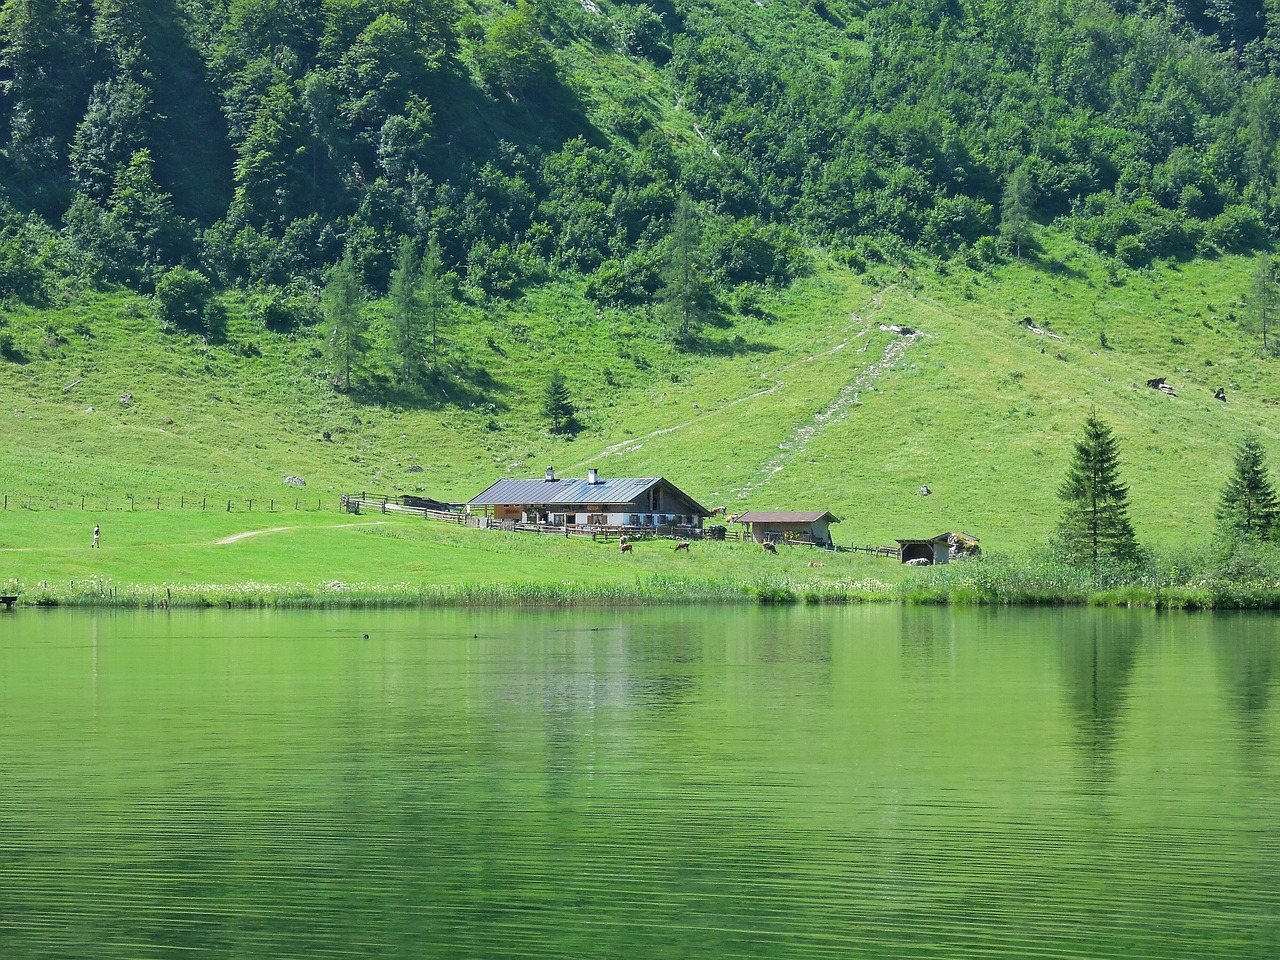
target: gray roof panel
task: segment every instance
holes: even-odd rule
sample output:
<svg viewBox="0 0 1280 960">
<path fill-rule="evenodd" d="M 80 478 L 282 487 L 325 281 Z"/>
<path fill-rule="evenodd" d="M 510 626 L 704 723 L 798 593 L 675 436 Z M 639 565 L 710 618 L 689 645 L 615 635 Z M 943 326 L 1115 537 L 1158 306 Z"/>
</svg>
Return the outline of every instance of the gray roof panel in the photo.
<svg viewBox="0 0 1280 960">
<path fill-rule="evenodd" d="M 477 506 L 522 504 L 563 505 L 605 505 L 630 503 L 660 482 L 662 478 L 600 478 L 596 484 L 589 484 L 585 478 L 559 478 L 553 481 L 542 479 L 501 479 L 468 502 Z"/>
</svg>

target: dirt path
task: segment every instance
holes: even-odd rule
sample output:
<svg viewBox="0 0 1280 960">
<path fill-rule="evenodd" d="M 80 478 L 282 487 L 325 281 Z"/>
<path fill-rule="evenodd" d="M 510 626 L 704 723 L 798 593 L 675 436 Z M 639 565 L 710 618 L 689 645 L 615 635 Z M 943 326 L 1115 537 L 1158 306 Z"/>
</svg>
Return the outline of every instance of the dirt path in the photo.
<svg viewBox="0 0 1280 960">
<path fill-rule="evenodd" d="M 224 545 L 234 543 L 250 537 L 266 534 L 302 529 L 315 529 L 310 527 L 290 526 L 283 526 L 243 532 L 214 541 L 215 545 Z M 376 525 L 382 524 L 386 521 L 366 521 L 368 522 L 338 524 L 332 525 L 329 529 Z"/>
</svg>

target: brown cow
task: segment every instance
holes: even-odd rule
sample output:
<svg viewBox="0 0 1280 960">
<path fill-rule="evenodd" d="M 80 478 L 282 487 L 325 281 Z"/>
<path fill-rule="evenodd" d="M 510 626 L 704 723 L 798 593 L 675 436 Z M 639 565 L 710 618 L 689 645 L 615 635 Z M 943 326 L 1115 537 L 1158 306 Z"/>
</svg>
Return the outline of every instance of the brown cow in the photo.
<svg viewBox="0 0 1280 960">
<path fill-rule="evenodd" d="M 764 551 L 774 554 L 777 552 L 776 545 L 770 542 L 764 542 L 762 545 Z"/>
<path fill-rule="evenodd" d="M 688 553 L 690 549 L 690 542 L 686 540 L 677 542 L 674 549 L 677 552 L 683 551 Z"/>
<path fill-rule="evenodd" d="M 628 554 L 633 553 L 632 544 L 624 540 L 620 542 L 620 552 L 623 554 Z"/>
</svg>

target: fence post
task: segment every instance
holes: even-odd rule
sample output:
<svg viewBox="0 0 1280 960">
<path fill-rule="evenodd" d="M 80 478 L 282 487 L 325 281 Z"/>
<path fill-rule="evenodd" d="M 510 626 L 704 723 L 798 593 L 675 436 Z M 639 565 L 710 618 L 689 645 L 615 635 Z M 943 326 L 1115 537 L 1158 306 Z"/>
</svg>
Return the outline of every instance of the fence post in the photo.
<svg viewBox="0 0 1280 960">
<path fill-rule="evenodd" d="M 158 510 L 160 510 L 160 506 L 161 502 L 159 497 L 157 497 L 156 504 L 157 511 Z"/>
<path fill-rule="evenodd" d="M 85 508 L 85 495 L 82 495 L 81 502 L 81 509 L 84 510 Z"/>
<path fill-rule="evenodd" d="M 270 500 L 269 508 L 269 512 L 274 512 L 274 499 Z"/>
<path fill-rule="evenodd" d="M 227 512 L 231 512 L 232 507 L 231 504 L 231 500 L 227 500 Z"/>
<path fill-rule="evenodd" d="M 207 497 L 203 498 L 202 497 L 201 508 L 204 511 L 207 507 Z"/>
<path fill-rule="evenodd" d="M 130 506 L 131 513 L 134 509 L 134 498 L 133 496 L 129 496 Z"/>
<path fill-rule="evenodd" d="M 249 499 L 248 502 L 248 508 L 249 512 L 252 512 L 253 503 L 253 499 Z"/>
</svg>

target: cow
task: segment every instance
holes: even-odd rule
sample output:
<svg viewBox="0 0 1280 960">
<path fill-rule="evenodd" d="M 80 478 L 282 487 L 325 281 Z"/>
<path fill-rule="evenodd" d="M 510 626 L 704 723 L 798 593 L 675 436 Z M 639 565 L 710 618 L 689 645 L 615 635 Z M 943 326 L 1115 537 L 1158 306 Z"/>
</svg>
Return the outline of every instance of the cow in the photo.
<svg viewBox="0 0 1280 960">
<path fill-rule="evenodd" d="M 772 554 L 776 554 L 777 550 L 776 545 L 770 542 L 766 542 L 761 545 L 764 551 Z"/>
<path fill-rule="evenodd" d="M 623 554 L 631 554 L 633 550 L 632 544 L 625 541 L 620 541 L 620 552 Z"/>
<path fill-rule="evenodd" d="M 675 552 L 681 552 L 679 551 L 689 552 L 690 548 L 690 541 L 684 540 L 677 542 L 674 548 Z"/>
<path fill-rule="evenodd" d="M 713 517 L 718 516 L 726 516 L 727 506 L 717 506 L 712 508 L 710 515 Z"/>
<path fill-rule="evenodd" d="M 825 567 L 825 563 L 817 561 L 811 561 L 806 565 L 811 568 Z"/>
</svg>

